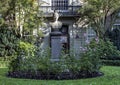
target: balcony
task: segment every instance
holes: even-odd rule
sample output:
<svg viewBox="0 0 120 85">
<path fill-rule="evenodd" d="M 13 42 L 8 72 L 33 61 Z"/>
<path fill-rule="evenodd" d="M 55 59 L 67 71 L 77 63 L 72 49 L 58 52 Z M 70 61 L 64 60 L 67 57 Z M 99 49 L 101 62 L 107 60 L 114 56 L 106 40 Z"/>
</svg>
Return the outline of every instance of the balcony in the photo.
<svg viewBox="0 0 120 85">
<path fill-rule="evenodd" d="M 78 11 L 79 10 L 81 6 L 74 6 L 60 7 L 46 6 L 40 6 L 40 10 L 42 11 L 44 16 L 47 17 L 52 17 L 53 15 L 54 10 L 58 10 L 57 11 L 60 15 L 62 17 L 70 17 L 79 16 Z"/>
</svg>

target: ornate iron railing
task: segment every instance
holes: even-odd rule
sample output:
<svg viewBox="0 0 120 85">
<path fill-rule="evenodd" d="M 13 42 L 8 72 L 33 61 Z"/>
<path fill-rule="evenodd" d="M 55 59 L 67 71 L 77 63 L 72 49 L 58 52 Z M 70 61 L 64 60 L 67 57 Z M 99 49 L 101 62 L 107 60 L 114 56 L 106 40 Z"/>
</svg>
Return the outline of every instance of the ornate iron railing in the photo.
<svg viewBox="0 0 120 85">
<path fill-rule="evenodd" d="M 63 7 L 63 10 L 62 7 L 58 7 L 54 6 L 56 7 L 52 6 L 40 6 L 40 10 L 44 13 L 45 16 L 51 17 L 53 14 L 54 10 L 58 10 L 57 11 L 60 15 L 60 16 L 64 17 L 65 16 L 79 16 L 78 10 L 79 10 L 81 6 L 71 6 Z M 64 10 L 64 8 L 65 8 L 65 9 Z"/>
</svg>

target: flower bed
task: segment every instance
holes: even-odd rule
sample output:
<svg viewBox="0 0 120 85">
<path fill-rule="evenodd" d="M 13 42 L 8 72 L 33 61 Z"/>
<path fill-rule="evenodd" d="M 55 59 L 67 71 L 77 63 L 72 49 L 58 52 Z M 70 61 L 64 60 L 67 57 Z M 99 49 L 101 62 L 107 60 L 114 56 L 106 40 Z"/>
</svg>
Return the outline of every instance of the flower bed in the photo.
<svg viewBox="0 0 120 85">
<path fill-rule="evenodd" d="M 58 74 L 52 73 L 45 73 L 37 71 L 36 73 L 28 72 L 17 71 L 15 72 L 9 72 L 8 75 L 9 77 L 20 78 L 36 79 L 47 80 L 47 79 L 52 80 L 50 79 L 57 80 L 61 80 L 65 79 L 66 80 L 70 79 L 74 79 L 89 78 L 101 76 L 104 74 L 100 72 L 91 72 L 93 73 L 85 72 L 83 71 L 82 73 L 82 71 L 77 73 L 68 72 L 56 73 Z"/>
</svg>

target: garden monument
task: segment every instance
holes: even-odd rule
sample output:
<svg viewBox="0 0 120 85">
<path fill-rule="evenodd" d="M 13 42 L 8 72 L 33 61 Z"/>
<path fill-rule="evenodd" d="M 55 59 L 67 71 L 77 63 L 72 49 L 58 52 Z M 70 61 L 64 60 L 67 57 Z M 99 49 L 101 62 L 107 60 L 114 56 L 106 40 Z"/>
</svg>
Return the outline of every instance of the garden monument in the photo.
<svg viewBox="0 0 120 85">
<path fill-rule="evenodd" d="M 52 30 L 50 34 L 50 39 L 51 53 L 51 58 L 54 62 L 55 61 L 59 60 L 59 57 L 61 53 L 62 49 L 61 36 L 62 32 L 61 34 L 60 29 L 62 26 L 62 22 L 58 21 L 59 17 L 59 15 L 57 11 L 54 11 L 53 18 L 54 18 L 54 22 L 52 22 L 50 23 L 51 27 L 51 31 Z"/>
</svg>

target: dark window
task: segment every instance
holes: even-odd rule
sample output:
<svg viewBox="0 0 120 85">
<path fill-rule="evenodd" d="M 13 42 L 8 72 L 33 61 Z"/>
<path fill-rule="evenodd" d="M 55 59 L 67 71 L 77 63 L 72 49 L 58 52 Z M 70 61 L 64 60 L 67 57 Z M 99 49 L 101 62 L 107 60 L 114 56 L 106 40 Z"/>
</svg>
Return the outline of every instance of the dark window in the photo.
<svg viewBox="0 0 120 85">
<path fill-rule="evenodd" d="M 68 10 L 68 0 L 52 0 L 52 9 L 55 10 Z"/>
</svg>

